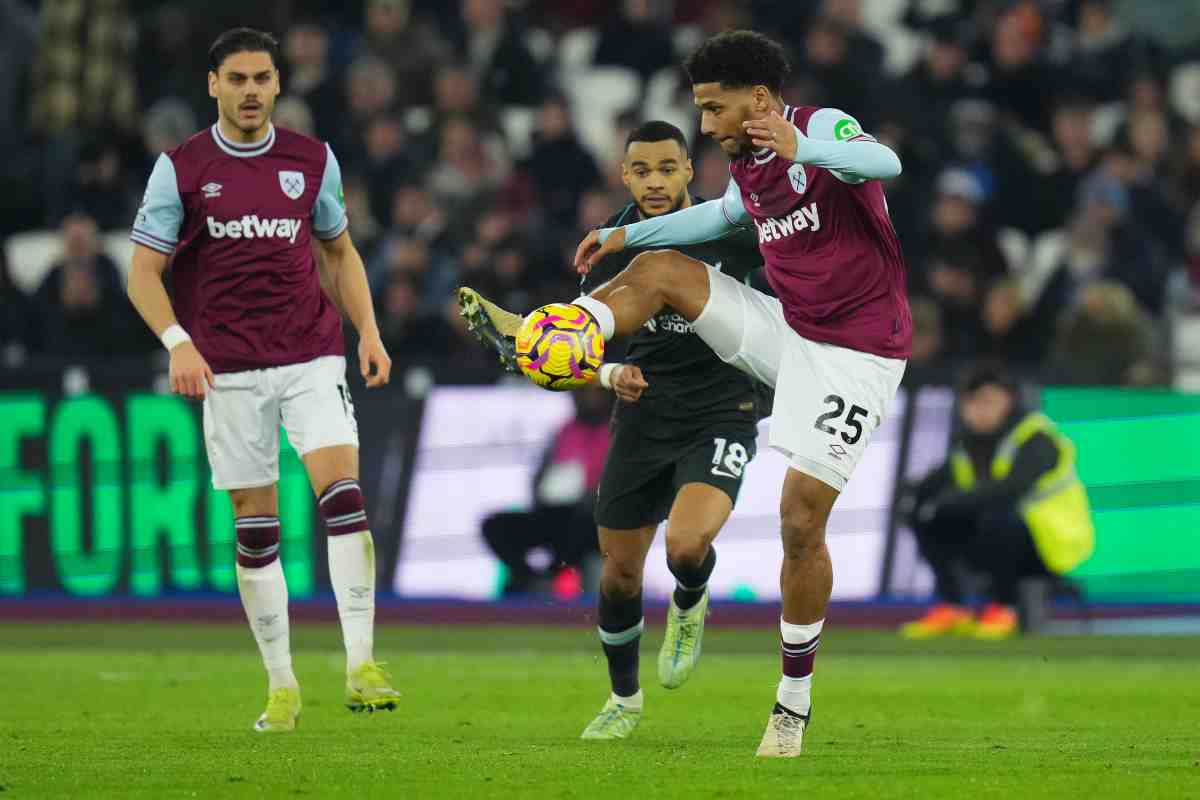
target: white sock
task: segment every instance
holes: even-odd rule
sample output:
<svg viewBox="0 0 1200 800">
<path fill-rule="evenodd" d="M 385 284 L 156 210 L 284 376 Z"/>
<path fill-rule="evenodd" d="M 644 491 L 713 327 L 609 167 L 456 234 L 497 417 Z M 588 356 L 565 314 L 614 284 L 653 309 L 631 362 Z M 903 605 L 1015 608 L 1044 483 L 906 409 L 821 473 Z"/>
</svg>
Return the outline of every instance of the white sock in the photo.
<svg viewBox="0 0 1200 800">
<path fill-rule="evenodd" d="M 635 694 L 629 697 L 623 697 L 613 692 L 611 696 L 614 701 L 623 706 L 632 710 L 642 710 L 644 702 L 644 696 L 640 687 Z"/>
<path fill-rule="evenodd" d="M 820 635 L 823 629 L 824 619 L 808 624 L 797 624 L 785 622 L 781 617 L 780 622 L 781 639 L 787 644 L 798 645 L 808 642 Z"/>
<path fill-rule="evenodd" d="M 798 714 L 807 715 L 811 708 L 811 698 L 812 672 L 807 675 L 799 677 L 782 676 L 777 689 L 777 702 Z M 819 643 L 818 639 L 823 629 L 824 619 L 809 624 L 797 624 L 785 622 L 781 616 L 780 623 L 781 639 L 784 645 L 808 645 L 807 653 L 814 652 Z"/>
<path fill-rule="evenodd" d="M 777 702 L 799 715 L 807 715 L 811 708 L 811 694 L 812 674 L 801 678 L 793 678 L 782 676 L 777 689 Z"/>
<path fill-rule="evenodd" d="M 270 690 L 287 687 L 296 688 L 298 684 L 292 669 L 288 609 L 288 592 L 280 561 L 276 559 L 266 566 L 255 568 L 235 565 L 239 591 L 245 611 L 268 673 Z"/>
<path fill-rule="evenodd" d="M 610 308 L 602 302 L 588 295 L 583 295 L 571 302 L 589 311 L 596 319 L 601 328 L 605 341 L 612 339 L 615 333 L 615 318 Z"/>
<path fill-rule="evenodd" d="M 330 579 L 334 590 L 346 648 L 348 673 L 365 662 L 373 659 L 373 627 L 375 607 L 375 564 L 373 538 L 368 530 L 327 537 Z"/>
</svg>

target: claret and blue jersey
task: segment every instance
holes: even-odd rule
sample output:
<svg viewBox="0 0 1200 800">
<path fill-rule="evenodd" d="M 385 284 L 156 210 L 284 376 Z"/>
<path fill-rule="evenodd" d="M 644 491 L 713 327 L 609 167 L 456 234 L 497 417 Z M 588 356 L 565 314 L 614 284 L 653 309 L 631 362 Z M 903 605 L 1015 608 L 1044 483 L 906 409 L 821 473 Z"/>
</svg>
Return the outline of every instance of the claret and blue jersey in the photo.
<svg viewBox="0 0 1200 800">
<path fill-rule="evenodd" d="M 912 324 L 906 295 L 904 258 L 889 216 L 883 186 L 877 178 L 897 175 L 901 166 L 894 153 L 863 132 L 856 119 L 837 109 L 785 106 L 783 116 L 797 128 L 798 154 L 792 162 L 769 150 L 748 154 L 730 162 L 731 180 L 724 197 L 667 215 L 626 226 L 626 247 L 648 248 L 684 245 L 722 238 L 739 227 L 755 229 L 769 282 L 781 302 L 788 326 L 810 341 L 831 344 L 886 358 L 906 359 L 911 349 Z"/>
<path fill-rule="evenodd" d="M 340 314 L 321 289 L 311 238 L 333 240 L 348 227 L 339 164 L 328 145 L 289 130 L 270 127 L 264 141 L 247 145 L 229 141 L 215 124 L 157 159 L 130 236 L 134 242 L 174 257 L 171 268 L 174 309 L 214 372 L 232 372 L 304 362 L 325 355 L 342 355 L 344 348 Z"/>
</svg>

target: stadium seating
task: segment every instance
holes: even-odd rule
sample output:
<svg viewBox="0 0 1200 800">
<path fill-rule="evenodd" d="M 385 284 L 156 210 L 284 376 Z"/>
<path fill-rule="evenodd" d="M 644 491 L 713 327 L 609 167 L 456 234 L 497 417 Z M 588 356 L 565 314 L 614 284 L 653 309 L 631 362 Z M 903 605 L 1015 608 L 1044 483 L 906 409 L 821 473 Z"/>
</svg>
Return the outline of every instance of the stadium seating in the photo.
<svg viewBox="0 0 1200 800">
<path fill-rule="evenodd" d="M 513 159 L 518 160 L 525 158 L 530 154 L 533 134 L 537 125 L 537 113 L 534 109 L 512 106 L 502 108 L 499 117 L 500 126 Z"/>
<path fill-rule="evenodd" d="M 617 158 L 613 134 L 616 118 L 619 114 L 636 106 L 640 98 L 642 85 L 640 77 L 631 70 L 619 67 L 601 67 L 584 70 L 576 74 L 567 86 L 571 101 L 573 121 L 579 133 L 581 143 L 591 151 L 601 163 L 610 163 Z"/>
<path fill-rule="evenodd" d="M 695 113 L 689 91 L 684 102 L 679 102 L 679 71 L 673 67 L 658 71 L 647 83 L 642 110 L 643 117 L 647 119 L 661 119 L 675 125 L 687 134 L 691 134 L 695 127 Z M 695 141 L 688 143 L 695 147 Z"/>
<path fill-rule="evenodd" d="M 10 265 L 13 284 L 25 294 L 34 294 L 61 253 L 61 236 L 56 230 L 38 230 L 19 233 L 9 237 L 4 244 L 6 260 Z M 128 274 L 134 247 L 128 236 L 128 231 L 118 230 L 101 234 L 101 248 L 116 264 L 123 277 Z"/>
<path fill-rule="evenodd" d="M 1200 62 L 1189 62 L 1176 67 L 1172 73 L 1168 85 L 1168 92 L 1171 103 L 1175 111 L 1193 124 L 1200 124 Z"/>
<path fill-rule="evenodd" d="M 1182 391 L 1193 392 L 1200 392 L 1200 313 L 1177 313 L 1172 321 L 1171 340 L 1172 359 L 1175 367 L 1175 388 Z"/>
</svg>

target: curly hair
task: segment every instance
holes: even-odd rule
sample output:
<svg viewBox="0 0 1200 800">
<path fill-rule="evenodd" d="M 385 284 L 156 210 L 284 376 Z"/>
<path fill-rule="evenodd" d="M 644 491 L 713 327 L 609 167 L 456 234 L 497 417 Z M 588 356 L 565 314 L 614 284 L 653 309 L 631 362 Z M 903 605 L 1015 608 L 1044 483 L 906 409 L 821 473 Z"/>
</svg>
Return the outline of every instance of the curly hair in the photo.
<svg viewBox="0 0 1200 800">
<path fill-rule="evenodd" d="M 762 84 L 778 95 L 791 69 L 783 45 L 756 31 L 738 30 L 721 33 L 706 40 L 686 61 L 684 66 L 693 84 L 717 82 L 724 88 L 743 88 Z"/>
</svg>

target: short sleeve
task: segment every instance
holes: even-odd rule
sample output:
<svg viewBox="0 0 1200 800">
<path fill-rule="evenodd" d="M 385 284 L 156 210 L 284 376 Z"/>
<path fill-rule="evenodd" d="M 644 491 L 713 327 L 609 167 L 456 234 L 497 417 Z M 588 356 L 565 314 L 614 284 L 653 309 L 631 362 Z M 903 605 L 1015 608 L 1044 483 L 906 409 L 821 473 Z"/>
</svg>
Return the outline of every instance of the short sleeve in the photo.
<svg viewBox="0 0 1200 800">
<path fill-rule="evenodd" d="M 877 141 L 874 137 L 864 132 L 859 122 L 852 116 L 838 109 L 826 107 L 819 109 L 810 116 L 805 133 L 809 138 L 827 141 Z M 853 184 L 863 183 L 864 179 L 855 177 L 849 174 L 831 169 L 832 174 L 844 183 Z"/>
<path fill-rule="evenodd" d="M 174 252 L 183 220 L 183 206 L 178 186 L 175 168 L 170 158 L 164 153 L 158 157 L 152 171 L 130 235 L 131 241 L 169 255 Z"/>
<path fill-rule="evenodd" d="M 727 222 L 731 225 L 738 227 L 746 226 L 750 221 L 750 217 L 745 207 L 738 184 L 731 178 L 721 199 L 721 210 Z"/>
<path fill-rule="evenodd" d="M 333 240 L 345 231 L 348 225 L 340 166 L 331 148 L 326 144 L 327 158 L 324 174 L 316 202 L 313 209 L 313 230 L 318 239 Z"/>
<path fill-rule="evenodd" d="M 832 108 L 821 108 L 812 114 L 808 121 L 805 135 L 814 139 L 829 141 L 875 141 L 874 137 L 864 133 L 860 124 L 855 118 L 843 111 Z"/>
</svg>

